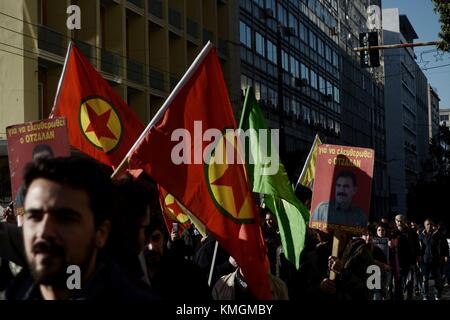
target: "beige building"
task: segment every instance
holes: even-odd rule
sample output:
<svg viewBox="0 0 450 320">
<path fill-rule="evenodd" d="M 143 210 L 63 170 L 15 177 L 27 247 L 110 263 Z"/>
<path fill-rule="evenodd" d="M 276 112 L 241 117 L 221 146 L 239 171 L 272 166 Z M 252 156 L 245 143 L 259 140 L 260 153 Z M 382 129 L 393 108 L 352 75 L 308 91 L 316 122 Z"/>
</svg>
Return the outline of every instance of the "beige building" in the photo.
<svg viewBox="0 0 450 320">
<path fill-rule="evenodd" d="M 439 110 L 439 120 L 440 125 L 444 125 L 449 128 L 450 128 L 450 108 L 443 108 Z"/>
<path fill-rule="evenodd" d="M 0 182 L 0 203 L 9 182 L 7 166 L 5 128 L 9 125 L 46 118 L 51 109 L 68 44 L 71 38 L 75 40 L 80 48 L 113 87 L 146 123 L 151 119 L 207 41 L 211 40 L 217 47 L 233 104 L 236 109 L 240 98 L 239 53 L 239 33 L 237 19 L 239 2 L 223 0 L 1 0 L 0 5 L 0 133 Z M 78 5 L 81 10 L 81 30 L 69 30 L 65 24 L 68 18 L 67 9 L 70 5 Z"/>
</svg>

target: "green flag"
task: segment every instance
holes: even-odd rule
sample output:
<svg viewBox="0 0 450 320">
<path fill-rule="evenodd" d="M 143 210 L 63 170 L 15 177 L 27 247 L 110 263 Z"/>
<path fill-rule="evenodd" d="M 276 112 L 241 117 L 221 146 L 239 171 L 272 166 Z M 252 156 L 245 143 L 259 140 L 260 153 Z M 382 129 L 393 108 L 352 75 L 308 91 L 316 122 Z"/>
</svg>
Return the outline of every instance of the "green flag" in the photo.
<svg viewBox="0 0 450 320">
<path fill-rule="evenodd" d="M 298 268 L 300 263 L 300 254 L 304 246 L 307 224 L 309 220 L 309 212 L 298 199 L 290 182 L 283 165 L 279 162 L 279 154 L 277 149 L 271 150 L 272 140 L 266 122 L 254 96 L 253 90 L 248 87 L 246 94 L 242 113 L 239 128 L 252 133 L 248 135 L 249 139 L 249 148 L 251 159 L 247 159 L 248 166 L 251 179 L 253 192 L 259 193 L 264 195 L 264 203 L 277 218 L 282 244 L 286 258 Z M 273 170 L 274 165 L 278 166 Z"/>
</svg>

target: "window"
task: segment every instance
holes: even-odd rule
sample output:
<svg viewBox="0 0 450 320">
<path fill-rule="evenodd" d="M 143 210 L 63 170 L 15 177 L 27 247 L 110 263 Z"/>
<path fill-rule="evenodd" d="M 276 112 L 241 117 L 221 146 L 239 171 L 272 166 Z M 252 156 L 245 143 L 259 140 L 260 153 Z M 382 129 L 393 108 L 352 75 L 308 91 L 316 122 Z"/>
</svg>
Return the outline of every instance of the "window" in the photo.
<svg viewBox="0 0 450 320">
<path fill-rule="evenodd" d="M 302 79 L 306 79 L 308 81 L 308 85 L 310 83 L 309 70 L 310 69 L 303 64 L 301 64 L 301 77 Z"/>
<path fill-rule="evenodd" d="M 316 51 L 317 49 L 317 37 L 315 33 L 311 30 L 309 32 L 309 43 L 311 48 Z"/>
<path fill-rule="evenodd" d="M 298 32 L 298 21 L 297 19 L 293 14 L 289 13 L 289 27 L 293 28 L 295 31 L 295 35 L 296 35 L 300 34 Z"/>
<path fill-rule="evenodd" d="M 315 89 L 319 88 L 318 87 L 317 74 L 312 70 L 310 70 L 311 87 Z"/>
<path fill-rule="evenodd" d="M 336 103 L 340 103 L 340 92 L 339 88 L 338 88 L 335 86 L 333 87 L 334 91 L 334 100 Z"/>
<path fill-rule="evenodd" d="M 296 78 L 299 78 L 300 73 L 299 66 L 299 61 L 293 57 L 291 55 L 290 60 L 290 71 L 292 75 Z"/>
<path fill-rule="evenodd" d="M 282 67 L 285 71 L 289 72 L 289 56 L 283 49 L 282 51 Z"/>
<path fill-rule="evenodd" d="M 334 123 L 333 119 L 329 118 L 327 120 L 327 127 L 330 129 L 334 129 Z"/>
<path fill-rule="evenodd" d="M 241 75 L 241 89 L 244 93 L 245 91 L 245 90 L 250 84 L 248 83 L 252 80 L 250 79 L 246 76 L 245 75 Z"/>
<path fill-rule="evenodd" d="M 278 102 L 278 96 L 277 91 L 273 90 L 272 88 L 268 88 L 268 97 L 269 103 L 273 106 L 271 107 L 276 107 Z"/>
<path fill-rule="evenodd" d="M 440 115 L 440 121 L 448 121 L 449 119 L 449 115 Z"/>
<path fill-rule="evenodd" d="M 305 24 L 301 23 L 300 24 L 300 39 L 306 43 L 308 43 L 308 29 Z"/>
<path fill-rule="evenodd" d="M 336 66 L 334 67 L 339 68 L 339 57 L 336 51 L 333 50 L 332 54 L 333 58 L 333 66 Z"/>
<path fill-rule="evenodd" d="M 337 10 L 338 7 L 337 0 L 331 0 L 332 6 L 334 10 Z"/>
<path fill-rule="evenodd" d="M 287 10 L 280 4 L 278 4 L 278 12 L 277 16 L 279 21 L 282 25 L 287 26 L 288 24 L 287 14 Z"/>
<path fill-rule="evenodd" d="M 260 7 L 264 7 L 264 0 L 254 0 L 254 2 L 260 6 Z"/>
<path fill-rule="evenodd" d="M 250 48 L 252 47 L 251 30 L 249 26 L 244 23 L 245 22 L 240 21 L 240 42 L 246 46 Z"/>
<path fill-rule="evenodd" d="M 315 11 L 316 4 L 316 0 L 308 0 L 308 7 L 313 11 Z"/>
<path fill-rule="evenodd" d="M 326 83 L 325 79 L 321 76 L 319 76 L 319 90 L 322 94 L 326 95 Z"/>
<path fill-rule="evenodd" d="M 255 99 L 259 102 L 261 99 L 261 86 L 259 82 L 255 81 L 254 86 Z"/>
<path fill-rule="evenodd" d="M 335 127 L 334 128 L 336 133 L 339 135 L 340 135 L 340 127 L 341 127 L 339 122 L 335 121 L 335 125 L 334 123 Z"/>
<path fill-rule="evenodd" d="M 301 111 L 300 108 L 300 103 L 297 101 L 293 99 L 292 102 L 292 110 L 293 114 L 297 120 L 300 116 Z"/>
<path fill-rule="evenodd" d="M 265 57 L 265 40 L 263 36 L 257 32 L 255 34 L 255 40 L 256 52 Z"/>
<path fill-rule="evenodd" d="M 269 40 L 267 40 L 267 57 L 272 63 L 277 64 L 277 49 L 276 45 Z"/>
<path fill-rule="evenodd" d="M 319 116 L 319 120 L 320 124 L 324 129 L 326 126 L 326 118 L 324 114 L 320 113 Z"/>
<path fill-rule="evenodd" d="M 317 46 L 318 48 L 317 49 L 320 56 L 324 57 L 325 54 L 324 49 L 324 44 L 323 40 L 322 40 L 319 38 L 317 38 L 317 42 L 318 46 Z"/>
<path fill-rule="evenodd" d="M 332 97 L 333 93 L 333 86 L 331 82 L 327 81 L 326 83 L 327 95 L 331 95 Z"/>
<path fill-rule="evenodd" d="M 302 107 L 303 118 L 306 122 L 311 123 L 311 116 L 309 107 L 308 107 L 304 105 Z"/>
<path fill-rule="evenodd" d="M 283 109 L 285 114 L 288 114 L 289 112 L 291 100 L 288 97 L 284 96 L 283 103 Z"/>
<path fill-rule="evenodd" d="M 326 60 L 330 62 L 331 64 L 332 60 L 332 56 L 331 52 L 332 52 L 331 48 L 327 45 L 325 43 L 325 54 Z"/>
<path fill-rule="evenodd" d="M 272 9 L 272 10 L 275 16 L 276 10 L 276 0 L 266 0 L 266 8 L 271 9 Z"/>
<path fill-rule="evenodd" d="M 267 86 L 263 84 L 261 84 L 261 100 L 266 101 L 268 100 L 268 97 Z"/>
<path fill-rule="evenodd" d="M 326 9 L 323 6 L 320 2 L 317 2 L 316 9 L 316 15 L 322 20 L 324 20 L 324 13 Z"/>
<path fill-rule="evenodd" d="M 318 124 L 319 122 L 319 118 L 318 114 L 315 110 L 311 110 L 311 118 L 312 124 Z"/>
</svg>

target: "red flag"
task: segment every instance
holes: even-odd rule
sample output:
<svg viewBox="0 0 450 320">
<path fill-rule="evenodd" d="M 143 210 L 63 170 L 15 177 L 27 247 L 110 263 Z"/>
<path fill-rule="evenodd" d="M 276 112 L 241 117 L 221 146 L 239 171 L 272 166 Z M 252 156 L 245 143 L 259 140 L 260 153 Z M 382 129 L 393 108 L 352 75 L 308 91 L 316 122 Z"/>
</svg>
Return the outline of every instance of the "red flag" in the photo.
<svg viewBox="0 0 450 320">
<path fill-rule="evenodd" d="M 201 53 L 164 105 L 160 114 L 147 128 L 144 138 L 138 142 L 130 157 L 130 165 L 142 168 L 146 173 L 171 194 L 206 226 L 228 253 L 234 257 L 241 268 L 255 297 L 262 299 L 271 299 L 266 262 L 266 249 L 259 225 L 256 207 L 247 179 L 244 164 L 219 164 L 203 160 L 202 154 L 212 150 L 211 159 L 216 155 L 216 151 L 230 144 L 227 134 L 222 134 L 226 128 L 235 129 L 236 125 L 219 61 L 215 49 L 209 44 Z M 178 128 L 183 134 L 186 148 L 182 154 L 195 163 L 187 163 L 175 164 L 171 153 L 181 146 L 179 141 L 172 141 L 172 135 Z M 213 145 L 199 136 L 209 129 L 217 129 L 219 136 Z M 193 136 L 192 145 L 187 141 Z"/>
<path fill-rule="evenodd" d="M 161 207 L 163 215 L 164 220 L 169 233 L 173 232 L 172 231 L 172 223 L 177 222 L 179 226 L 178 232 L 180 236 L 185 229 L 189 229 L 191 222 L 189 217 L 180 206 L 178 201 L 170 194 L 158 185 L 159 197 Z"/>
<path fill-rule="evenodd" d="M 57 116 L 63 116 L 67 118 L 70 145 L 74 147 L 103 163 L 114 167 L 118 166 L 128 151 L 144 129 L 143 124 L 132 110 L 111 87 L 94 68 L 73 42 L 71 42 L 61 78 L 50 118 Z"/>
</svg>

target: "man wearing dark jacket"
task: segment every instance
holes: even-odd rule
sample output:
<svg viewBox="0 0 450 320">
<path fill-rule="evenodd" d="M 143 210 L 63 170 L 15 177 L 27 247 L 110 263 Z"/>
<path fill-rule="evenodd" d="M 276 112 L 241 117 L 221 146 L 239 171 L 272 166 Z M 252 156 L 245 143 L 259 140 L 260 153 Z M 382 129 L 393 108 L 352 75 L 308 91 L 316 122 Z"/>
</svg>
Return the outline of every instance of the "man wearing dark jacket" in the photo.
<svg viewBox="0 0 450 320">
<path fill-rule="evenodd" d="M 435 283 L 435 289 L 437 292 L 435 298 L 436 300 L 440 299 L 443 290 L 441 282 L 440 266 L 441 264 L 441 257 L 448 257 L 448 252 L 442 252 L 441 248 L 442 244 L 441 237 L 438 231 L 432 229 L 433 223 L 429 218 L 424 223 L 425 228 L 419 237 L 421 249 L 422 257 L 421 269 L 423 277 L 423 298 L 427 299 L 431 298 L 429 291 L 429 280 L 431 275 L 434 279 Z"/>
<path fill-rule="evenodd" d="M 25 197 L 25 211 L 23 227 L 23 245 L 19 237 L 21 230 L 13 226 L 2 226 L 0 236 L 13 242 L 1 245 L 1 253 L 8 254 L 7 258 L 21 265 L 22 255 L 20 249 L 24 248 L 27 265 L 15 279 L 6 292 L 6 298 L 12 300 L 55 300 L 82 299 L 97 300 L 102 299 L 113 300 L 149 300 L 157 297 L 134 287 L 115 263 L 102 256 L 102 251 L 107 241 L 110 230 L 110 216 L 114 210 L 113 186 L 108 174 L 97 163 L 85 159 L 69 157 L 65 158 L 42 159 L 31 163 L 27 166 L 24 177 Z M 74 275 L 73 282 L 68 278 Z"/>
<path fill-rule="evenodd" d="M 400 277 L 399 286 L 395 288 L 397 297 L 402 300 L 403 294 L 406 291 L 408 299 L 412 299 L 413 287 L 413 276 L 414 266 L 420 259 L 420 249 L 417 234 L 407 226 L 404 216 L 400 214 L 395 217 L 396 228 L 399 232 L 398 244 L 397 248 L 400 267 Z"/>
</svg>

